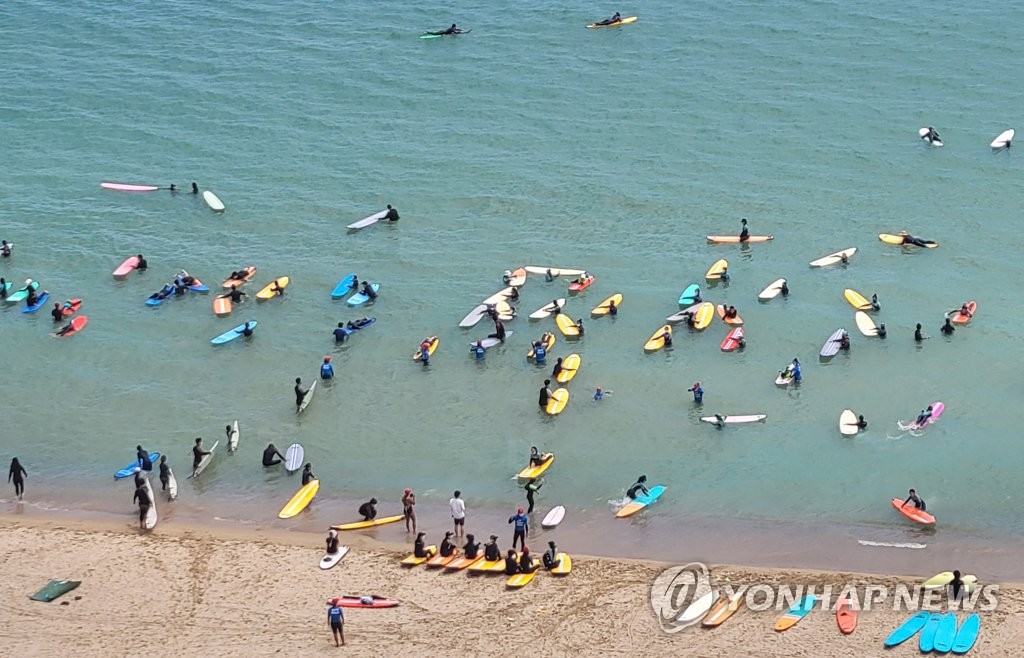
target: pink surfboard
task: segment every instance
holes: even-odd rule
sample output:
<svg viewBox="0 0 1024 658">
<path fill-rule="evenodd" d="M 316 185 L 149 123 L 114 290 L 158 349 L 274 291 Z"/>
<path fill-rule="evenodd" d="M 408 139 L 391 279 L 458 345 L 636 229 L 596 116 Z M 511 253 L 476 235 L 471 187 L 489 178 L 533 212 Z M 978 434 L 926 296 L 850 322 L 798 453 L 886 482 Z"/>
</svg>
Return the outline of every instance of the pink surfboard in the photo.
<svg viewBox="0 0 1024 658">
<path fill-rule="evenodd" d="M 101 182 L 100 186 L 103 188 L 117 191 L 138 192 L 149 192 L 159 190 L 159 186 L 130 184 L 107 182 Z"/>
<path fill-rule="evenodd" d="M 139 263 L 139 258 L 136 256 L 132 256 L 127 259 L 116 269 L 112 272 L 114 277 L 125 277 L 135 269 L 136 269 Z"/>
</svg>

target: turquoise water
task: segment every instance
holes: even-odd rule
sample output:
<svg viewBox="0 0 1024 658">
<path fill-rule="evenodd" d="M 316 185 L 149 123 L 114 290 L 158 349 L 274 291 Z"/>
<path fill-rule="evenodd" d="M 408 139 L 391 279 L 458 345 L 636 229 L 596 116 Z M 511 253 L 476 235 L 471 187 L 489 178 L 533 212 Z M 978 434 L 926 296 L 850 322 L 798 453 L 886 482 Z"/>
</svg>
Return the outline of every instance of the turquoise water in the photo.
<svg viewBox="0 0 1024 658">
<path fill-rule="evenodd" d="M 18 245 L 0 272 L 9 279 L 37 278 L 57 298 L 82 297 L 90 327 L 69 341 L 51 338 L 49 317 L 0 308 L 5 361 L 3 454 L 22 457 L 34 496 L 82 502 L 110 494 L 109 475 L 131 458 L 136 442 L 168 454 L 183 477 L 193 437 L 219 438 L 227 421 L 241 420 L 241 453 L 214 462 L 200 487 L 183 482 L 180 504 L 268 521 L 296 488 L 295 480 L 260 472 L 259 450 L 301 441 L 323 482 L 320 499 L 395 498 L 406 485 L 441 504 L 457 486 L 476 507 L 509 507 L 523 499 L 512 479 L 533 443 L 558 453 L 540 507 L 559 502 L 602 518 L 639 472 L 670 488 L 651 518 L 726 517 L 880 526 L 900 524 L 887 500 L 915 485 L 941 520 L 941 533 L 1021 535 L 1024 523 L 1004 511 L 1019 504 L 1019 442 L 1020 159 L 1013 151 L 993 155 L 987 143 L 1021 118 L 1024 50 L 1016 36 L 1024 8 L 988 5 L 936 9 L 928 3 L 708 3 L 686 6 L 657 0 L 635 10 L 641 21 L 625 29 L 583 30 L 600 15 L 586 2 L 506 12 L 486 3 L 456 2 L 450 12 L 361 1 L 326 10 L 321 3 L 164 2 L 144 9 L 113 2 L 9 3 L 3 6 L 5 82 L 0 111 L 6 167 L 0 182 L 0 236 Z M 509 343 L 475 364 L 465 346 L 490 329 L 459 330 L 459 318 L 501 286 L 501 271 L 525 264 L 588 268 L 598 281 L 567 308 L 578 317 L 614 291 L 626 295 L 619 318 L 588 321 L 569 408 L 555 420 L 537 412 L 536 395 L 545 373 L 523 359 L 528 342 L 553 324 L 527 322 L 526 314 L 564 292 L 565 281 L 528 280 Z M 672 352 L 644 355 L 640 346 L 676 307 L 679 292 L 722 256 L 731 260 L 732 284 L 704 290 L 707 299 L 736 305 L 746 322 L 748 349 L 740 354 L 720 353 L 724 324 L 692 336 L 680 329 Z M 282 273 L 293 277 L 286 298 L 257 305 L 252 297 L 228 319 L 213 317 L 210 297 L 191 296 L 152 310 L 142 301 L 182 266 L 213 285 L 248 262 L 260 268 L 251 292 Z M 329 299 L 331 289 L 349 270 L 383 284 L 374 325 L 337 350 L 329 335 L 334 323 L 363 315 Z M 97 187 L 104 180 L 186 186 L 192 179 L 221 196 L 228 212 L 216 216 L 191 194 L 116 194 Z M 841 292 L 846 286 L 880 297 L 887 341 L 860 338 Z M 332 354 L 340 378 L 295 417 L 291 380 L 311 381 L 324 354 Z M 736 232 L 741 215 L 775 242 L 742 247 L 706 245 L 704 234 Z M 978 319 L 949 340 L 938 336 L 943 312 L 966 299 L 979 300 Z M 946 402 L 945 416 L 918 438 L 895 429 L 934 399 Z M 906 254 L 875 239 L 903 228 L 942 244 L 938 250 Z M 716 431 L 696 418 L 712 412 L 769 414 L 767 424 Z M 854 331 L 852 353 L 819 365 L 817 349 L 839 325 Z M 261 323 L 253 343 L 213 349 L 208 340 L 250 317 Z M 350 234 L 343 227 L 387 204 L 396 204 L 402 221 Z M 839 438 L 836 418 L 847 406 L 868 417 L 869 431 L 853 440 Z M 846 269 L 811 270 L 807 261 L 851 245 L 861 249 Z M 795 355 L 805 363 L 802 388 L 779 391 L 773 377 Z M 442 345 L 426 371 L 408 359 L 422 336 L 439 334 Z M 142 251 L 150 271 L 115 282 L 109 274 L 126 256 Z M 791 298 L 758 305 L 756 293 L 780 275 L 789 278 Z M 455 21 L 474 32 L 463 37 L 420 41 L 417 34 Z M 915 133 L 929 123 L 941 132 L 947 146 L 929 150 Z M 694 408 L 685 389 L 698 378 L 707 390 L 704 410 Z M 911 341 L 915 321 L 936 337 L 918 347 Z M 615 392 L 600 404 L 589 399 L 597 384 Z M 560 338 L 553 357 L 571 351 Z"/>
</svg>

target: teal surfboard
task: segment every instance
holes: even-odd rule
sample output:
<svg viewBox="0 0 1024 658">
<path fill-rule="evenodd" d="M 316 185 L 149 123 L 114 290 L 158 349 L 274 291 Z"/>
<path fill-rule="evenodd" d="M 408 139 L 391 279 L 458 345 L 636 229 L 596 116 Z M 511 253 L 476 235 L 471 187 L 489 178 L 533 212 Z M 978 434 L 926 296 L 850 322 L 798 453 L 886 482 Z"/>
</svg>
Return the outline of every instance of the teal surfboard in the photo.
<svg viewBox="0 0 1024 658">
<path fill-rule="evenodd" d="M 930 653 L 935 647 L 935 640 L 938 629 L 943 619 L 943 615 L 938 613 L 931 613 L 921 632 L 919 639 L 919 650 L 923 653 Z"/>
<path fill-rule="evenodd" d="M 929 620 L 930 614 L 925 611 L 921 611 L 908 619 L 891 633 L 884 643 L 884 647 L 891 647 L 896 646 L 911 638 L 921 630 Z"/>
<path fill-rule="evenodd" d="M 968 652 L 973 646 L 978 636 L 980 629 L 980 618 L 977 613 L 973 613 L 966 618 L 957 632 L 951 648 L 952 653 L 959 655 Z"/>
<path fill-rule="evenodd" d="M 678 303 L 682 306 L 688 306 L 696 303 L 697 299 L 700 295 L 700 288 L 695 282 L 685 289 L 679 298 Z"/>
<path fill-rule="evenodd" d="M 331 293 L 332 299 L 338 299 L 342 298 L 352 290 L 357 277 L 355 273 L 351 273 L 341 280 Z"/>
<path fill-rule="evenodd" d="M 221 345 L 235 340 L 243 335 L 245 324 L 243 324 L 210 340 L 212 345 Z M 258 323 L 257 321 L 249 321 L 250 329 L 255 329 Z"/>
<path fill-rule="evenodd" d="M 934 651 L 942 653 L 946 653 L 950 651 L 954 642 L 957 631 L 957 621 L 955 613 L 951 612 L 947 612 L 942 618 L 936 630 L 934 641 Z"/>
<path fill-rule="evenodd" d="M 64 594 L 77 588 L 81 583 L 81 581 L 55 580 L 51 580 L 47 585 L 30 596 L 31 599 L 36 601 L 49 602 L 58 598 Z"/>
</svg>

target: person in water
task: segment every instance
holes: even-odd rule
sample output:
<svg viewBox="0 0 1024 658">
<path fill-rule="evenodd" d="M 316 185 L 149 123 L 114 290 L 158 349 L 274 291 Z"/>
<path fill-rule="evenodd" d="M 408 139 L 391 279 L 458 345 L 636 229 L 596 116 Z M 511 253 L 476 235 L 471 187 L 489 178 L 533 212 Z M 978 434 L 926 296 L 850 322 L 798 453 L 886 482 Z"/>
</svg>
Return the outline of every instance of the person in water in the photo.
<svg viewBox="0 0 1024 658">
<path fill-rule="evenodd" d="M 306 486 L 311 482 L 317 479 L 317 478 L 311 469 L 311 463 L 306 463 L 303 470 L 302 475 L 302 486 Z"/>
<path fill-rule="evenodd" d="M 741 218 L 741 229 L 739 237 L 739 242 L 744 242 L 749 239 L 749 235 L 748 220 L 745 218 Z"/>
<path fill-rule="evenodd" d="M 933 406 L 929 405 L 926 410 L 923 410 L 919 415 L 915 421 L 915 425 L 919 427 L 923 426 L 932 416 L 933 412 Z"/>
<path fill-rule="evenodd" d="M 885 326 L 885 322 L 878 325 L 876 333 L 877 337 L 881 338 L 885 338 L 887 335 L 887 330 Z"/>
<path fill-rule="evenodd" d="M 524 574 L 528 573 L 532 573 L 536 571 L 540 568 L 540 564 L 535 564 L 529 550 L 529 548 L 524 546 L 520 557 L 519 566 L 519 572 Z"/>
<path fill-rule="evenodd" d="M 914 338 L 916 342 L 920 342 L 930 337 L 922 333 L 922 325 L 917 322 L 915 330 Z"/>
<path fill-rule="evenodd" d="M 611 391 L 604 391 L 601 386 L 597 386 L 593 398 L 596 401 L 601 401 L 606 394 L 611 394 Z"/>
<path fill-rule="evenodd" d="M 532 446 L 529 461 L 530 466 L 540 466 L 550 458 L 550 454 L 548 453 L 541 454 L 536 446 Z"/>
<path fill-rule="evenodd" d="M 51 311 L 51 315 L 54 322 L 59 322 L 63 320 L 63 312 L 62 305 L 58 302 L 56 302 L 53 309 Z"/>
<path fill-rule="evenodd" d="M 860 415 L 856 424 L 859 430 L 865 430 L 868 425 L 863 415 Z"/>
<path fill-rule="evenodd" d="M 558 375 L 563 371 L 563 360 L 560 356 L 556 361 L 556 363 L 553 368 L 551 377 L 557 379 Z"/>
<path fill-rule="evenodd" d="M 34 306 L 38 303 L 39 297 L 37 294 L 37 288 L 30 288 L 27 295 L 26 300 L 26 307 L 30 307 Z"/>
<path fill-rule="evenodd" d="M 687 392 L 691 392 L 693 395 L 693 400 L 695 404 L 702 404 L 704 390 L 701 385 L 700 381 L 695 381 L 692 388 L 687 389 Z"/>
<path fill-rule="evenodd" d="M 912 245 L 922 247 L 926 247 L 932 244 L 935 244 L 934 241 L 920 239 L 912 235 L 905 231 L 901 231 L 900 235 L 902 238 L 902 245 Z"/>
<path fill-rule="evenodd" d="M 960 314 L 968 318 L 972 318 L 973 314 L 967 302 L 964 302 L 959 310 Z"/>
<path fill-rule="evenodd" d="M 195 476 L 195 472 L 202 460 L 204 456 L 211 454 L 210 451 L 204 451 L 202 447 L 202 438 L 197 436 L 192 450 L 193 454 L 193 476 Z"/>
<path fill-rule="evenodd" d="M 715 426 L 719 429 L 723 429 L 726 424 L 726 417 L 720 414 L 714 414 L 715 422 Z"/>
<path fill-rule="evenodd" d="M 331 363 L 331 356 L 325 356 L 322 364 L 320 370 L 320 375 L 322 379 L 326 380 L 330 380 L 334 378 L 334 371 L 333 366 Z"/>
<path fill-rule="evenodd" d="M 339 548 L 339 532 L 331 527 L 328 532 L 326 539 L 326 553 L 332 555 L 337 553 Z"/>
<path fill-rule="evenodd" d="M 945 322 L 940 329 L 943 334 L 948 336 L 954 333 L 955 327 L 951 323 L 950 317 L 945 318 Z"/>
<path fill-rule="evenodd" d="M 497 543 L 498 536 L 494 535 L 491 535 L 489 541 L 484 546 L 484 557 L 486 561 L 494 562 L 500 559 L 500 550 Z M 468 536 L 472 538 L 472 535 Z"/>
<path fill-rule="evenodd" d="M 343 343 L 348 336 L 348 331 L 347 331 L 343 322 L 338 322 L 336 327 L 333 331 L 334 338 L 336 343 Z"/>
<path fill-rule="evenodd" d="M 540 389 L 538 402 L 541 409 L 546 409 L 549 400 L 553 395 L 553 394 L 549 387 L 551 382 L 551 379 L 546 379 L 543 386 Z"/>
<path fill-rule="evenodd" d="M 432 32 L 428 32 L 428 34 L 437 36 L 450 35 L 461 34 L 465 32 L 464 30 L 457 28 L 457 26 L 454 22 L 450 27 L 444 30 L 440 31 Z"/>
<path fill-rule="evenodd" d="M 197 184 L 194 180 L 191 184 L 191 193 L 194 194 L 199 194 L 199 189 Z"/>
<path fill-rule="evenodd" d="M 5 258 L 10 257 L 12 253 L 12 249 L 13 245 L 9 244 L 6 240 L 2 240 L 2 244 L 0 244 L 0 256 Z"/>
<path fill-rule="evenodd" d="M 621 17 L 619 12 L 615 12 L 615 14 L 611 18 L 605 19 L 595 24 L 599 25 L 610 25 L 621 21 Z"/>
<path fill-rule="evenodd" d="M 443 557 L 451 557 L 455 554 L 457 546 L 452 539 L 454 533 L 451 531 L 446 531 L 445 536 L 439 548 L 439 554 Z"/>
<path fill-rule="evenodd" d="M 734 306 L 730 306 L 724 309 L 724 314 L 725 318 L 732 319 L 736 318 L 739 315 L 737 310 Z"/>
<path fill-rule="evenodd" d="M 839 343 L 839 348 L 845 351 L 849 351 L 851 345 L 850 341 L 850 337 L 848 333 L 844 331 L 840 338 Z"/>
<path fill-rule="evenodd" d="M 370 500 L 360 505 L 357 512 L 363 517 L 362 521 L 371 521 L 375 519 L 377 514 L 376 506 L 378 502 L 376 498 L 371 498 Z"/>
<path fill-rule="evenodd" d="M 587 272 L 583 272 L 576 278 L 574 282 L 579 285 L 585 285 L 590 277 L 590 276 Z"/>
<path fill-rule="evenodd" d="M 387 211 L 384 217 L 385 220 L 390 221 L 397 221 L 400 219 L 398 211 L 390 204 L 387 204 Z"/>
<path fill-rule="evenodd" d="M 303 389 L 301 385 L 301 378 L 296 376 L 295 381 L 294 391 L 296 398 L 296 404 L 297 408 L 300 407 L 309 389 Z"/>
<path fill-rule="evenodd" d="M 375 301 L 378 296 L 377 292 L 374 291 L 371 284 L 368 282 L 364 282 L 361 291 L 368 299 L 371 302 Z"/>
<path fill-rule="evenodd" d="M 139 465 L 144 471 L 151 472 L 153 467 L 151 460 L 147 451 L 143 449 L 141 445 L 137 445 L 137 457 Z"/>
<path fill-rule="evenodd" d="M 243 326 L 240 332 L 242 336 L 248 338 L 253 335 L 253 330 L 250 321 L 246 321 Z"/>
<path fill-rule="evenodd" d="M 921 511 L 926 511 L 926 505 L 924 500 L 917 495 L 916 491 L 913 488 L 909 490 L 909 494 L 908 498 L 904 501 L 903 506 L 907 505 L 908 503 L 913 502 L 916 508 Z"/>
<path fill-rule="evenodd" d="M 516 301 L 520 298 L 520 294 L 517 287 L 512 287 L 509 296 L 509 300 Z"/>
<path fill-rule="evenodd" d="M 270 292 L 271 292 L 276 296 L 282 296 L 285 289 L 280 285 L 276 279 L 272 283 L 270 288 Z"/>
<path fill-rule="evenodd" d="M 466 508 L 465 501 L 461 497 L 461 490 L 455 490 L 452 497 L 449 501 L 450 510 L 453 521 L 453 529 L 455 536 L 464 536 L 465 532 Z"/>
<path fill-rule="evenodd" d="M 531 478 L 524 487 L 528 504 L 527 515 L 533 512 L 535 505 L 534 497 L 537 491 L 541 488 L 543 484 L 542 482 L 538 483 L 536 478 Z"/>
<path fill-rule="evenodd" d="M 582 338 L 584 336 L 584 332 L 583 319 L 579 318 L 576 323 L 576 325 L 578 332 L 578 336 Z"/>
<path fill-rule="evenodd" d="M 466 534 L 466 542 L 463 547 L 463 553 L 465 558 L 472 560 L 477 558 L 479 554 L 480 546 L 479 542 L 476 542 L 474 534 Z"/>
<path fill-rule="evenodd" d="M 608 310 L 608 314 L 614 317 L 617 316 L 618 308 L 614 300 L 610 300 L 606 307 Z"/>
<path fill-rule="evenodd" d="M 723 282 L 727 282 L 730 280 L 730 276 L 728 272 L 728 268 L 727 267 L 723 269 L 723 270 L 720 277 Z"/>
<path fill-rule="evenodd" d="M 8 289 L 9 285 L 6 281 L 4 277 L 0 277 L 0 299 L 6 299 L 8 293 Z"/>
<path fill-rule="evenodd" d="M 431 557 L 435 554 L 434 550 L 428 549 L 425 543 L 425 532 L 419 532 L 416 537 L 414 544 L 414 555 L 418 558 L 427 558 Z"/>
<path fill-rule="evenodd" d="M 169 465 L 166 462 L 166 455 L 161 455 L 159 463 L 159 477 L 161 484 L 161 491 L 167 491 L 171 474 Z"/>
<path fill-rule="evenodd" d="M 647 475 L 641 475 L 635 483 L 629 487 L 626 493 L 631 500 L 635 500 L 640 494 L 647 496 L 649 492 L 645 485 L 647 479 Z"/>
<path fill-rule="evenodd" d="M 877 294 L 873 292 L 870 302 L 872 309 L 876 311 L 880 309 L 880 305 L 878 301 Z"/>
<path fill-rule="evenodd" d="M 11 462 L 9 472 L 8 482 L 14 484 L 15 494 L 18 500 L 22 500 L 24 492 L 24 480 L 27 476 L 27 472 L 20 463 L 18 458 L 14 457 Z"/>
<path fill-rule="evenodd" d="M 419 346 L 419 354 L 421 362 L 425 366 L 429 365 L 431 341 L 429 339 L 425 339 Z"/>
<path fill-rule="evenodd" d="M 555 277 L 551 269 L 549 268 L 548 268 L 545 273 L 545 281 L 547 282 L 551 282 L 553 281 Z"/>
<path fill-rule="evenodd" d="M 555 542 L 553 540 L 548 542 L 548 549 L 543 555 L 542 560 L 544 567 L 551 570 L 559 566 L 561 560 L 557 558 L 558 552 Z"/>
<path fill-rule="evenodd" d="M 402 496 L 403 514 L 407 531 L 416 532 L 416 523 L 417 521 L 415 511 L 416 498 L 412 488 L 405 488 Z"/>
<path fill-rule="evenodd" d="M 232 284 L 228 292 L 220 296 L 225 297 L 230 299 L 234 303 L 240 303 L 243 297 L 247 294 L 237 289 L 237 285 Z"/>
<path fill-rule="evenodd" d="M 673 344 L 671 330 L 666 330 L 657 337 L 663 339 L 663 347 L 668 348 L 672 347 Z"/>
<path fill-rule="evenodd" d="M 483 346 L 481 340 L 477 340 L 477 342 L 473 345 L 471 345 L 470 350 L 474 355 L 477 360 L 482 360 L 486 354 L 486 350 Z"/>
<path fill-rule="evenodd" d="M 230 281 L 234 280 L 243 282 L 247 281 L 250 274 L 248 271 L 243 268 L 232 272 L 228 279 Z M 234 288 L 234 284 L 230 287 Z"/>
<path fill-rule="evenodd" d="M 933 143 L 937 141 L 941 141 L 939 134 L 932 126 L 928 126 L 927 132 L 921 137 L 931 143 Z"/>
<path fill-rule="evenodd" d="M 525 547 L 525 539 L 529 530 L 529 520 L 525 513 L 523 508 L 519 507 L 516 514 L 509 517 L 508 524 L 514 524 L 513 528 L 514 532 L 512 547 L 514 549 L 518 540 L 521 547 Z"/>
<path fill-rule="evenodd" d="M 278 450 L 273 443 L 269 443 L 267 447 L 263 452 L 262 463 L 264 467 L 268 467 L 277 465 L 283 462 L 285 458 Z"/>
<path fill-rule="evenodd" d="M 140 530 L 145 530 L 145 520 L 152 503 L 147 490 L 145 483 L 137 486 L 133 498 L 133 502 L 137 502 L 139 506 L 139 526 Z"/>
<path fill-rule="evenodd" d="M 146 271 L 148 268 L 148 263 L 141 253 L 136 256 L 138 261 L 135 269 L 139 271 Z"/>
<path fill-rule="evenodd" d="M 546 356 L 547 348 L 544 340 L 534 342 L 534 354 L 535 362 L 539 365 L 546 365 Z"/>
<path fill-rule="evenodd" d="M 802 379 L 802 370 L 801 365 L 797 358 L 794 358 L 792 362 L 791 367 L 792 377 L 795 382 L 800 382 Z"/>
<path fill-rule="evenodd" d="M 504 342 L 506 331 L 504 325 L 500 319 L 494 320 L 495 331 L 487 337 L 493 338 L 497 338 L 499 341 Z"/>
<path fill-rule="evenodd" d="M 516 554 L 514 549 L 508 549 L 505 560 L 505 574 L 510 576 L 519 573 L 519 566 Z"/>
<path fill-rule="evenodd" d="M 789 291 L 788 283 L 784 280 L 781 286 L 780 291 L 783 297 L 788 297 Z"/>
</svg>

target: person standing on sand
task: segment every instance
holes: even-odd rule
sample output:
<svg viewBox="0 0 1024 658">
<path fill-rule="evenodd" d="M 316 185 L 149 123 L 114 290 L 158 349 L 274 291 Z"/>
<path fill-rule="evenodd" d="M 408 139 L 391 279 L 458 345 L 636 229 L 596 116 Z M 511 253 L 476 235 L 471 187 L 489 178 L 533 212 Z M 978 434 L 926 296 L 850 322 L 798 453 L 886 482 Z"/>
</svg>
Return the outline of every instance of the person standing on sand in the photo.
<svg viewBox="0 0 1024 658">
<path fill-rule="evenodd" d="M 508 523 L 514 524 L 513 550 L 518 539 L 521 548 L 525 546 L 525 538 L 528 533 L 528 529 L 529 520 L 525 513 L 523 508 L 519 507 L 516 514 L 509 517 Z"/>
<path fill-rule="evenodd" d="M 329 625 L 332 631 L 332 636 L 335 642 L 336 648 L 345 645 L 343 630 L 344 618 L 343 609 L 338 605 L 335 599 L 328 611 L 328 619 Z"/>
<path fill-rule="evenodd" d="M 403 514 L 405 518 L 405 524 L 407 531 L 415 533 L 417 529 L 416 520 L 416 516 L 414 508 L 416 501 L 415 495 L 412 489 L 406 487 L 402 498 L 403 510 Z"/>
<path fill-rule="evenodd" d="M 24 492 L 24 478 L 27 477 L 27 472 L 20 463 L 18 458 L 14 457 L 10 465 L 9 475 L 8 479 L 9 483 L 13 482 L 18 500 L 22 500 Z"/>
<path fill-rule="evenodd" d="M 465 513 L 466 509 L 464 500 L 461 497 L 461 491 L 455 490 L 453 496 L 449 502 L 454 525 L 454 533 L 456 537 L 464 536 L 465 524 Z"/>
</svg>

